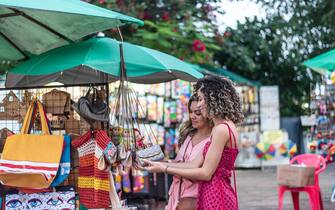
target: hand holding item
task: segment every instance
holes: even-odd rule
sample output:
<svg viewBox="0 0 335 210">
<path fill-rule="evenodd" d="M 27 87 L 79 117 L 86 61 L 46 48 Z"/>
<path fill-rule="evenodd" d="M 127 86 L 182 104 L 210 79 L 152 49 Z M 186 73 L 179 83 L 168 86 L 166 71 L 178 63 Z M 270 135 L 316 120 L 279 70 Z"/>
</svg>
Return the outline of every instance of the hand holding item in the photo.
<svg viewBox="0 0 335 210">
<path fill-rule="evenodd" d="M 166 168 L 168 167 L 164 165 L 164 164 L 160 162 L 156 162 L 147 160 L 143 160 L 143 161 L 145 164 L 145 165 L 144 169 L 152 173 L 161 173 L 165 172 Z"/>
</svg>

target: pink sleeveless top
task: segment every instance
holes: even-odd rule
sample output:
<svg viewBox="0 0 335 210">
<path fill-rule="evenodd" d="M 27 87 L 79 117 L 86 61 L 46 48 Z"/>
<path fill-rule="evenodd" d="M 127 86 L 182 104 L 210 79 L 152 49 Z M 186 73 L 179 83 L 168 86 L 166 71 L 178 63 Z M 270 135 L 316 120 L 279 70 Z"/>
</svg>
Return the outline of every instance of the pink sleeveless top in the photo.
<svg viewBox="0 0 335 210">
<path fill-rule="evenodd" d="M 169 194 L 169 199 L 168 204 L 165 209 L 168 210 L 175 210 L 179 199 L 179 188 L 180 190 L 180 197 L 197 197 L 198 195 L 198 184 L 197 182 L 193 182 L 185 178 L 182 178 L 182 184 L 180 188 L 180 178 L 175 176 L 174 175 L 173 180 L 173 181 L 170 187 Z M 203 150 L 205 146 L 210 140 L 210 138 L 207 138 L 203 140 L 197 144 L 193 146 L 192 141 L 192 139 L 189 135 L 185 140 L 180 149 L 175 159 L 175 162 L 181 162 L 185 157 L 185 162 L 188 162 L 193 160 L 199 155 L 201 155 Z"/>
<path fill-rule="evenodd" d="M 218 210 L 238 210 L 238 205 L 236 187 L 236 182 L 234 168 L 234 163 L 238 154 L 238 150 L 235 137 L 230 127 L 227 123 L 222 123 L 228 127 L 230 138 L 230 147 L 225 146 L 224 150 L 223 150 L 219 164 L 210 181 L 203 181 L 199 183 L 199 193 L 197 205 L 197 210 L 213 209 Z M 211 144 L 211 141 L 205 145 L 203 153 L 204 159 Z M 235 190 L 232 188 L 230 178 L 234 171 L 234 180 Z M 234 141 L 234 149 L 232 146 L 232 141 Z"/>
</svg>

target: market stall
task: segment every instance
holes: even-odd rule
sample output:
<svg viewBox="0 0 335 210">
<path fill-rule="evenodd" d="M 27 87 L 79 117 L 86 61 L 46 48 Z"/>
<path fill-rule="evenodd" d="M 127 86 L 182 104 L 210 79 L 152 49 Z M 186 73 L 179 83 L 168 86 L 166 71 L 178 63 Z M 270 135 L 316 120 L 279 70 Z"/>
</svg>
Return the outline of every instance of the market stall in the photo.
<svg viewBox="0 0 335 210">
<path fill-rule="evenodd" d="M 174 158 L 178 149 L 178 145 L 177 141 L 179 125 L 187 118 L 187 103 L 189 98 L 192 93 L 192 83 L 184 80 L 174 80 L 169 82 L 154 84 L 141 84 L 131 83 L 132 87 L 135 91 L 138 97 L 139 104 L 143 110 L 138 116 L 143 124 L 148 125 L 152 128 L 153 132 L 147 134 L 156 136 L 159 144 L 165 153 L 166 158 Z M 130 199 L 129 201 L 134 202 L 139 198 L 145 198 L 166 199 L 168 187 L 167 177 L 159 175 L 150 175 L 147 173 L 139 171 L 135 171 L 124 174 L 115 177 L 115 186 L 118 191 L 122 190 L 124 197 Z M 51 119 L 58 121 L 61 126 L 53 128 L 53 130 L 62 130 L 59 132 L 81 135 L 89 128 L 89 124 L 75 112 L 71 111 L 65 118 L 63 122 L 59 119 L 63 116 L 58 114 L 53 114 Z M 84 85 L 81 87 L 66 87 L 58 86 L 56 91 L 51 88 L 42 88 L 36 89 L 24 88 L 33 93 L 25 95 L 38 95 L 44 99 L 53 92 L 64 91 L 71 95 L 71 100 L 76 101 L 87 93 L 89 86 Z M 238 88 L 243 96 L 243 108 L 246 114 L 252 112 L 257 101 L 251 101 L 253 96 L 257 98 L 257 93 L 252 96 L 249 95 L 251 90 L 257 90 L 256 86 L 249 89 L 241 83 Z M 113 108 L 115 100 L 115 94 L 119 87 L 120 82 L 116 82 L 108 84 L 109 96 L 109 106 Z M 244 139 L 246 139 L 245 135 L 254 132 L 258 121 L 246 122 L 241 125 L 243 131 Z M 74 158 L 71 163 L 74 168 L 69 177 L 70 183 L 76 185 L 75 178 L 78 173 L 79 162 L 79 158 Z M 22 98 L 26 90 L 17 90 L 12 92 L 17 94 L 18 98 Z M 16 133 L 19 129 L 20 124 L 16 124 L 15 128 L 9 126 L 7 121 L 3 126 L 7 126 Z M 97 88 L 104 95 L 107 89 L 105 85 L 98 85 Z M 247 142 L 256 137 L 248 135 Z M 247 144 L 242 150 L 247 150 Z M 250 147 L 255 147 L 255 144 L 251 144 Z M 251 119 L 246 116 L 246 120 Z M 253 152 L 246 155 L 255 154 Z M 11 92 L 7 90 L 6 94 Z M 248 161 L 249 156 L 245 158 Z M 234 81 L 238 83 L 241 81 Z M 159 188 L 154 186 L 160 186 Z"/>
<path fill-rule="evenodd" d="M 335 113 L 334 101 L 335 87 L 333 83 L 325 76 L 322 82 L 314 86 L 312 90 L 311 97 L 311 102 L 310 107 L 311 111 L 311 115 L 302 117 L 302 123 L 305 129 L 304 132 L 304 141 L 305 151 L 308 153 L 318 154 L 322 155 L 326 159 L 328 163 L 334 162 L 335 152 L 335 136 L 334 132 L 335 128 L 335 123 L 334 119 Z"/>
<path fill-rule="evenodd" d="M 20 128 L 33 104 L 43 103 L 46 111 L 39 111 L 39 117 L 45 114 L 50 123 L 50 130 L 54 133 L 65 134 L 71 138 L 72 150 L 71 169 L 61 184 L 67 186 L 76 186 L 70 191 L 79 194 L 79 202 L 89 208 L 107 208 L 110 204 L 119 205 L 117 193 L 121 190 L 126 193 L 134 192 L 150 195 L 158 195 L 155 181 L 148 181 L 149 176 L 138 170 L 134 166 L 142 158 L 146 158 L 149 153 L 157 150 L 160 159 L 165 157 L 159 155 L 161 150 L 156 141 L 156 135 L 151 132 L 152 128 L 142 116 L 147 116 L 147 112 L 138 112 L 143 109 L 136 94 L 131 100 L 130 87 L 128 80 L 147 83 L 155 83 L 179 78 L 193 81 L 203 75 L 178 59 L 158 51 L 105 38 L 94 38 L 85 42 L 77 43 L 50 51 L 35 57 L 13 69 L 7 76 L 6 84 L 8 88 L 3 89 L 3 130 L 7 134 L 15 133 L 18 135 Z M 113 170 L 113 178 L 107 173 L 112 170 L 100 169 L 102 153 Z M 44 123 L 38 117 L 35 121 L 31 116 L 33 130 L 40 133 Z M 114 92 L 109 91 L 109 82 L 117 80 L 121 79 L 117 86 L 118 91 Z M 154 121 L 158 115 L 151 110 L 149 121 Z M 44 86 L 48 82 L 61 82 L 62 85 Z M 108 192 L 112 192 L 114 200 L 109 199 Z M 96 189 L 104 191 L 98 195 Z M 92 52 L 100 52 L 94 57 Z M 166 112 L 168 113 L 174 108 L 168 108 Z M 156 144 L 159 149 L 152 150 Z M 166 197 L 166 192 L 162 192 L 163 196 Z M 129 114 L 137 112 L 136 116 Z M 141 118 L 141 123 L 135 119 Z M 17 197 L 23 196 L 14 193 Z M 91 137 L 96 141 L 90 141 Z M 90 51 L 93 47 L 95 51 Z"/>
<path fill-rule="evenodd" d="M 334 162 L 335 152 L 335 136 L 334 132 L 335 128 L 335 97 L 334 99 L 335 91 L 335 72 L 334 74 L 335 64 L 334 60 L 335 56 L 335 50 L 331 50 L 304 62 L 304 65 L 321 74 L 321 81 L 311 86 L 310 115 L 302 117 L 302 125 L 305 126 L 304 137 L 305 150 L 309 153 L 319 154 L 326 158 L 328 163 Z"/>
</svg>

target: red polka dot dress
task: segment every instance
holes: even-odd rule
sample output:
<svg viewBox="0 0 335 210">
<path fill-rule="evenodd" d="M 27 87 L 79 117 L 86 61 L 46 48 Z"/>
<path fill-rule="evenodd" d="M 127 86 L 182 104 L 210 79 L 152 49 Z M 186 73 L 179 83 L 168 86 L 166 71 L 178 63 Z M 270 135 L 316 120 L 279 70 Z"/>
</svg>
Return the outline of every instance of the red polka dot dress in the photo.
<svg viewBox="0 0 335 210">
<path fill-rule="evenodd" d="M 232 188 L 230 179 L 232 172 L 234 168 L 234 163 L 238 154 L 238 151 L 235 137 L 230 128 L 228 124 L 224 123 L 223 124 L 227 125 L 230 133 L 230 142 L 232 142 L 232 135 L 234 139 L 235 146 L 234 148 L 230 147 L 225 147 L 222 154 L 220 162 L 210 181 L 204 181 L 200 182 L 199 189 L 199 194 L 197 206 L 197 210 L 238 210 L 237 195 L 236 191 Z M 206 145 L 203 151 L 203 155 L 205 159 L 209 147 L 211 142 L 210 140 Z"/>
</svg>

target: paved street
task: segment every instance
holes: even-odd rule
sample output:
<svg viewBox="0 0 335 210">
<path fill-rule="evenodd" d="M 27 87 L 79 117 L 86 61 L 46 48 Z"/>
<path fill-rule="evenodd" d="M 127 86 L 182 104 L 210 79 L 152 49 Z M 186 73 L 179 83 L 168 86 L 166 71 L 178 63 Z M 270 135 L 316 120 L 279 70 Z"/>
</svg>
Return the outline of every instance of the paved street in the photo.
<svg viewBox="0 0 335 210">
<path fill-rule="evenodd" d="M 276 167 L 271 167 L 264 170 L 255 169 L 251 170 L 237 170 L 237 183 L 239 198 L 239 210 L 278 210 L 278 198 L 276 176 Z M 335 182 L 335 163 L 328 166 L 327 170 L 320 175 L 320 183 L 321 187 L 324 206 L 324 210 L 335 210 L 335 203 L 330 202 L 331 191 L 332 187 Z M 300 210 L 310 210 L 308 197 L 306 193 L 300 193 Z M 283 210 L 294 210 L 290 192 L 286 192 L 284 196 L 284 201 Z M 147 208 L 138 208 L 141 209 L 164 210 L 165 202 L 158 202 L 158 203 L 151 205 Z"/>
<path fill-rule="evenodd" d="M 276 168 L 270 168 L 263 171 L 259 170 L 239 170 L 237 173 L 237 181 L 239 197 L 239 204 L 241 210 L 277 210 L 278 208 L 277 186 L 276 177 Z M 335 209 L 335 203 L 330 203 L 331 190 L 332 186 L 335 182 L 335 165 L 333 164 L 328 166 L 327 170 L 321 174 L 320 179 L 320 184 L 322 189 L 322 193 L 325 210 Z M 303 193 L 300 196 L 300 210 L 309 210 L 309 203 L 307 194 Z M 286 192 L 284 199 L 284 210 L 293 210 L 293 205 L 290 193 Z"/>
</svg>

